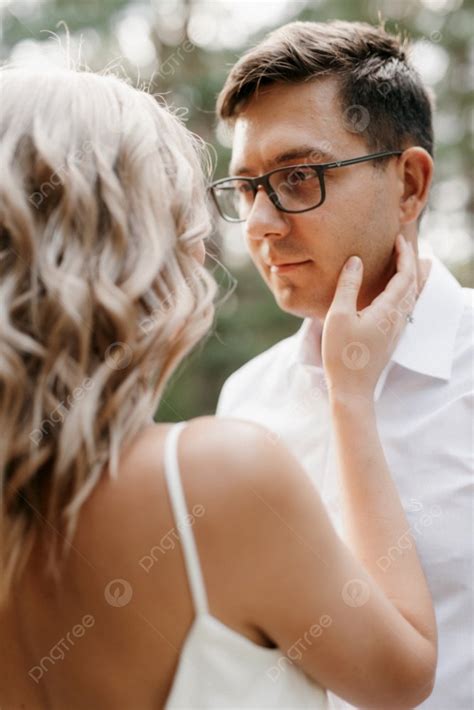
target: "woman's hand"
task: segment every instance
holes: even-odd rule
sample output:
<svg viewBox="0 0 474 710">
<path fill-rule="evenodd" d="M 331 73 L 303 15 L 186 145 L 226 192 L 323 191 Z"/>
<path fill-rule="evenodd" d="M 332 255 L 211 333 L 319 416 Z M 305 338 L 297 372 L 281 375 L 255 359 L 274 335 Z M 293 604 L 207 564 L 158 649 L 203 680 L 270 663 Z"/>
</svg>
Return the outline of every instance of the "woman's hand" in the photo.
<svg viewBox="0 0 474 710">
<path fill-rule="evenodd" d="M 395 242 L 397 253 L 397 271 L 381 294 L 365 309 L 357 312 L 357 300 L 363 276 L 363 264 L 359 257 L 351 257 L 341 271 L 334 298 L 325 320 L 322 339 L 322 353 L 329 394 L 344 397 L 357 396 L 372 400 L 375 387 L 382 371 L 387 363 L 406 324 L 408 315 L 412 312 L 418 293 L 417 282 L 416 259 L 413 248 L 400 233 Z"/>
</svg>

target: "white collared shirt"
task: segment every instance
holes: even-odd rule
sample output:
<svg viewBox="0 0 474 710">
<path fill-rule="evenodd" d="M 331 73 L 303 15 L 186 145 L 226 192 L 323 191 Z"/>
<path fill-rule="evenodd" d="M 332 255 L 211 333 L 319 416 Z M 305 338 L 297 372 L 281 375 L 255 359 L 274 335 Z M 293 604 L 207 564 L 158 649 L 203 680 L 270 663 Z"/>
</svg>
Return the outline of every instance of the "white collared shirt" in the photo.
<svg viewBox="0 0 474 710">
<path fill-rule="evenodd" d="M 473 440 L 473 383 L 474 353 L 472 289 L 463 289 L 437 257 L 432 259 L 428 278 L 413 310 L 413 323 L 408 323 L 390 361 L 380 377 L 375 393 L 378 428 L 388 464 L 402 500 L 433 597 L 438 625 L 439 655 L 436 683 L 432 695 L 420 707 L 432 710 L 472 710 L 474 703 L 473 577 L 474 573 L 473 532 L 474 445 Z M 216 415 L 246 419 L 265 425 L 284 441 L 312 478 L 340 535 L 345 536 L 341 515 L 338 476 L 320 348 L 321 323 L 307 318 L 298 332 L 256 357 L 230 376 L 223 386 Z M 353 707 L 330 693 L 333 708 Z M 387 565 L 397 552 L 387 550 Z"/>
</svg>

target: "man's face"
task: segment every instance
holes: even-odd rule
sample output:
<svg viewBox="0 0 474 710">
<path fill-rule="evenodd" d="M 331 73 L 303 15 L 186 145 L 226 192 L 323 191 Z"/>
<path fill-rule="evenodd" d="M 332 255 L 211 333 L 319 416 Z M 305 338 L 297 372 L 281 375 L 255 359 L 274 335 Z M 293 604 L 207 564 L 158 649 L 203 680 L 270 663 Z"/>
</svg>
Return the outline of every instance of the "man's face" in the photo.
<svg viewBox="0 0 474 710">
<path fill-rule="evenodd" d="M 362 308 L 382 291 L 395 269 L 393 246 L 399 227 L 399 201 L 403 190 L 395 169 L 397 157 L 393 157 L 384 170 L 375 167 L 372 161 L 325 171 L 326 199 L 319 208 L 300 214 L 290 214 L 277 210 L 260 186 L 250 214 L 243 226 L 246 240 L 252 259 L 283 310 L 298 316 L 324 318 L 332 300 L 340 271 L 347 258 L 355 253 L 364 261 L 364 278 L 358 306 Z M 235 126 L 231 174 L 256 176 L 275 168 L 302 163 L 320 163 L 353 158 L 370 153 L 362 135 L 350 123 L 351 111 L 343 116 L 337 100 L 337 87 L 334 79 L 329 78 L 301 84 L 275 85 L 261 90 L 238 117 Z M 275 269 L 271 266 L 295 262 L 306 262 L 290 268 Z"/>
</svg>

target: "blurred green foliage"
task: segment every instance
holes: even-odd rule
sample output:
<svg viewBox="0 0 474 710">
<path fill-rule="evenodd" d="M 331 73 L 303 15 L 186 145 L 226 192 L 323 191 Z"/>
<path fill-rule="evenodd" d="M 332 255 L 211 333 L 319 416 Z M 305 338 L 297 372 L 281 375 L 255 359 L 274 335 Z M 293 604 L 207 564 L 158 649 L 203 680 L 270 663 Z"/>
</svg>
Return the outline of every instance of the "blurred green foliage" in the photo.
<svg viewBox="0 0 474 710">
<path fill-rule="evenodd" d="M 388 29 L 406 31 L 409 35 L 438 46 L 431 50 L 450 57 L 447 69 L 435 84 L 438 110 L 444 122 L 444 132 L 437 149 L 437 180 L 460 176 L 472 181 L 472 138 L 469 127 L 472 116 L 472 28 L 474 24 L 474 9 L 460 0 L 366 0 L 355 3 L 350 0 L 275 1 L 207 0 L 100 0 L 4 0 L 0 6 L 1 34 L 0 61 L 14 59 L 32 43 L 51 44 L 51 31 L 64 36 L 63 20 L 76 44 L 82 34 L 82 58 L 92 70 L 101 70 L 107 65 L 121 64 L 133 84 L 145 84 L 154 92 L 164 93 L 169 104 L 186 110 L 188 127 L 215 147 L 216 175 L 226 173 L 229 151 L 216 137 L 214 111 L 215 99 L 229 69 L 244 49 L 279 24 L 296 19 L 323 21 L 333 19 L 361 20 L 376 23 L 381 13 Z M 180 367 L 170 382 L 157 415 L 160 420 L 178 420 L 214 412 L 219 391 L 227 376 L 241 365 L 299 327 L 300 321 L 280 311 L 254 268 L 249 264 L 231 270 L 239 284 L 219 309 L 212 333 Z M 153 60 L 140 68 L 124 55 L 120 39 L 137 31 L 136 17 L 148 28 L 142 44 L 152 43 Z M 464 285 L 474 284 L 472 264 L 465 250 L 462 258 L 449 264 Z M 469 226 L 474 212 L 474 192 L 471 185 L 467 202 L 462 206 Z M 202 24 L 206 11 L 209 29 L 215 16 L 223 25 L 214 35 Z M 241 9 L 242 33 L 232 20 L 224 22 L 234 9 Z M 217 232 L 213 237 L 216 256 L 223 259 L 221 237 Z M 222 296 L 231 288 L 231 281 L 223 278 Z M 449 121 L 457 121 L 457 130 L 449 132 Z"/>
</svg>

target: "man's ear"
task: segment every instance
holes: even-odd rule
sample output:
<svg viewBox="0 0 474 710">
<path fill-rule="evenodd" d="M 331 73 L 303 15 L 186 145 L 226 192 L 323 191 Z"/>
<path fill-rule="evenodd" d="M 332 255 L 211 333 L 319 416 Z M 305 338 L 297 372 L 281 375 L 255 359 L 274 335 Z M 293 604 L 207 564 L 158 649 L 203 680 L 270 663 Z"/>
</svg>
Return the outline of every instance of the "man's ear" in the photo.
<svg viewBox="0 0 474 710">
<path fill-rule="evenodd" d="M 411 147 L 406 149 L 400 158 L 397 166 L 398 176 L 401 184 L 402 192 L 400 199 L 399 216 L 401 224 L 408 224 L 416 221 L 421 213 L 427 202 L 433 175 L 434 167 L 433 159 L 427 151 L 420 147 Z"/>
</svg>

